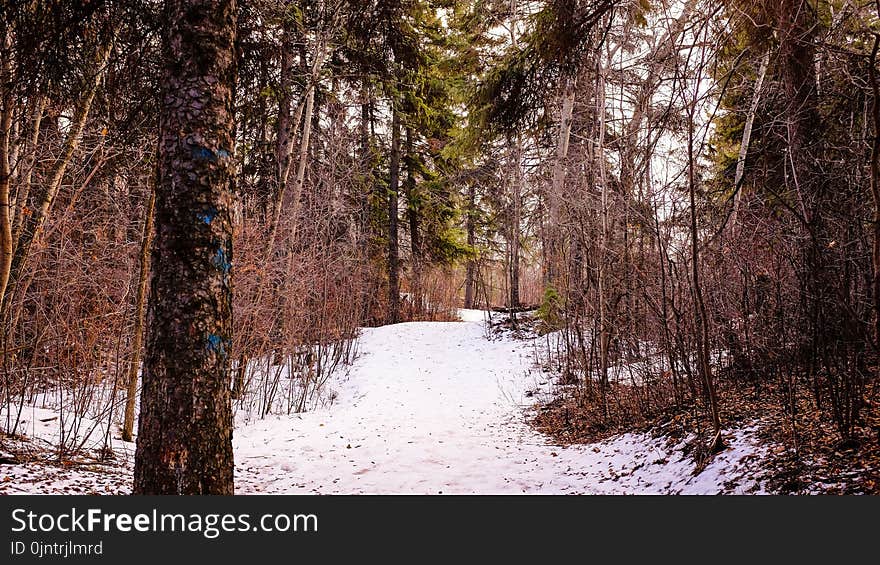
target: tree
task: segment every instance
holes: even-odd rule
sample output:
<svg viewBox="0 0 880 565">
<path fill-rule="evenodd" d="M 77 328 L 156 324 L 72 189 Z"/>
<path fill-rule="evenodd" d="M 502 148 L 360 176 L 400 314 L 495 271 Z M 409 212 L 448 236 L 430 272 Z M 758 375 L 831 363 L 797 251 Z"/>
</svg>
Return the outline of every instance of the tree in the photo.
<svg viewBox="0 0 880 565">
<path fill-rule="evenodd" d="M 388 316 L 387 321 L 392 324 L 400 322 L 400 300 L 398 230 L 398 216 L 399 212 L 398 199 L 400 164 L 400 117 L 396 99 L 391 101 L 391 107 L 392 116 L 388 197 L 388 246 L 387 255 L 389 286 Z"/>
<path fill-rule="evenodd" d="M 141 353 L 144 331 L 146 295 L 149 274 L 150 244 L 152 238 L 153 222 L 153 217 L 155 206 L 155 192 L 151 190 L 144 221 L 139 260 L 139 274 L 136 287 L 135 318 L 132 340 L 132 348 L 127 377 L 127 392 L 122 431 L 121 436 L 124 441 L 132 441 L 137 393 L 137 387 L 140 368 Z"/>
<path fill-rule="evenodd" d="M 92 75 L 77 104 L 70 128 L 64 141 L 62 153 L 56 160 L 47 181 L 34 202 L 34 211 L 20 222 L 20 232 L 13 235 L 9 201 L 9 175 L 0 170 L 0 202 L 7 200 L 4 213 L 0 219 L 0 231 L 4 232 L 0 243 L 2 258 L 0 265 L 0 305 L 4 305 L 8 288 L 20 282 L 35 242 L 40 239 L 68 167 L 78 146 L 98 89 L 102 81 L 112 49 L 112 42 L 104 29 L 95 50 Z M 5 76 L 9 74 L 9 50 L 4 45 L 2 58 Z M 2 121 L 12 110 L 9 99 L 4 95 L 5 102 Z M 8 122 L 4 128 L 4 139 L 0 140 L 0 144 L 8 147 Z M 8 162 L 8 156 L 2 160 Z"/>
<path fill-rule="evenodd" d="M 153 275 L 151 282 L 139 431 L 135 464 L 135 494 L 233 494 L 232 418 L 230 401 L 232 318 L 232 260 L 233 92 L 236 75 L 234 49 L 236 22 L 235 0 L 168 0 L 165 5 L 164 70 L 161 98 L 158 170 L 155 209 L 155 237 L 152 250 Z"/>
</svg>

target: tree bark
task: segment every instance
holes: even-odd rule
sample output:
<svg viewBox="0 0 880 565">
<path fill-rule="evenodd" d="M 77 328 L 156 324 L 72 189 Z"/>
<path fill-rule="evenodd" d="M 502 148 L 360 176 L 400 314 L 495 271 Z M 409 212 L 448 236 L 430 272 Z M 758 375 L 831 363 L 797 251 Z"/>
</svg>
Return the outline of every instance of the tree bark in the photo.
<svg viewBox="0 0 880 565">
<path fill-rule="evenodd" d="M 362 86 L 361 117 L 359 125 L 360 131 L 360 156 L 364 173 L 365 185 L 360 192 L 360 218 L 359 227 L 361 235 L 365 241 L 369 240 L 370 217 L 371 207 L 371 194 L 373 190 L 372 175 L 372 161 L 373 156 L 370 126 L 371 117 L 370 106 L 370 93 L 367 85 Z"/>
<path fill-rule="evenodd" d="M 231 275 L 232 243 L 234 111 L 232 100 L 236 74 L 234 48 L 236 24 L 236 0 L 167 0 L 159 142 L 159 167 L 155 208 L 155 231 L 151 261 L 153 266 L 147 316 L 147 329 L 140 418 L 134 474 L 135 494 L 233 494 L 232 415 L 230 397 L 232 329 Z"/>
</svg>

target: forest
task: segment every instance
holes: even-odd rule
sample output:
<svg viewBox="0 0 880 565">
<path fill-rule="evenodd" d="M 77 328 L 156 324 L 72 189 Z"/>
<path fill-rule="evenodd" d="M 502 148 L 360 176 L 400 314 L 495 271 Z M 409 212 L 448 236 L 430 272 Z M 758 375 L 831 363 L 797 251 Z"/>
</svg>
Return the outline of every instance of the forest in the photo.
<svg viewBox="0 0 880 565">
<path fill-rule="evenodd" d="M 0 492 L 223 494 L 255 492 L 425 493 L 429 492 L 880 494 L 880 54 L 880 0 L 0 0 Z"/>
</svg>

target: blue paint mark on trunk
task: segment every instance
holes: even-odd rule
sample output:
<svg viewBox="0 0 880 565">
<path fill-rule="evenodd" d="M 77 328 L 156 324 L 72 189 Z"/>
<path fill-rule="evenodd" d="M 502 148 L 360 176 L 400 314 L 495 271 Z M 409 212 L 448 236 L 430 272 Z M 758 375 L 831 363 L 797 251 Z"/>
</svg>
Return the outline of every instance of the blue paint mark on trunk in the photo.
<svg viewBox="0 0 880 565">
<path fill-rule="evenodd" d="M 207 337 L 207 342 L 206 349 L 219 355 L 226 356 L 226 346 L 229 340 L 211 332 Z"/>
<path fill-rule="evenodd" d="M 217 158 L 213 151 L 206 147 L 200 146 L 195 146 L 192 150 L 192 154 L 194 159 L 199 159 L 214 162 L 218 159 Z"/>
<path fill-rule="evenodd" d="M 212 262 L 214 266 L 225 274 L 231 270 L 231 262 L 229 261 L 229 257 L 226 251 L 223 247 L 219 247 L 216 252 L 212 259 Z"/>
<path fill-rule="evenodd" d="M 216 162 L 221 159 L 227 159 L 231 157 L 231 152 L 225 149 L 219 149 L 215 152 L 207 147 L 197 145 L 192 147 L 192 154 L 194 159 L 206 160 L 210 162 Z"/>
<path fill-rule="evenodd" d="M 205 210 L 196 214 L 201 221 L 207 225 L 210 225 L 215 217 L 217 216 L 218 212 L 216 208 L 212 206 L 208 206 Z"/>
</svg>

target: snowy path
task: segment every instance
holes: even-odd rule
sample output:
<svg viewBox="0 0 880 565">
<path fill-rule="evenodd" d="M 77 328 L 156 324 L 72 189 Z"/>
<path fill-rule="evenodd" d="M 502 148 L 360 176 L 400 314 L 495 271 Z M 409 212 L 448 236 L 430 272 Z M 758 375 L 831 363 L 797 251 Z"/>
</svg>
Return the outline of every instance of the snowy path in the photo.
<svg viewBox="0 0 880 565">
<path fill-rule="evenodd" d="M 486 339 L 482 322 L 408 323 L 363 330 L 361 355 L 341 382 L 334 383 L 339 396 L 332 407 L 292 417 L 274 417 L 237 429 L 235 439 L 237 493 L 307 493 L 434 494 L 684 492 L 719 493 L 725 480 L 741 481 L 738 491 L 751 486 L 744 457 L 754 450 L 745 438 L 735 437 L 733 448 L 697 477 L 691 477 L 692 462 L 671 455 L 660 441 L 637 435 L 624 435 L 607 442 L 565 449 L 547 444 L 547 439 L 525 425 L 522 409 L 531 403 L 524 391 L 536 388 L 543 375 L 531 369 L 532 342 Z"/>
<path fill-rule="evenodd" d="M 446 323 L 408 323 L 362 330 L 360 355 L 348 372 L 341 371 L 327 383 L 337 397 L 331 406 L 299 415 L 271 417 L 247 424 L 238 422 L 234 434 L 237 493 L 410 494 L 705 493 L 762 491 L 754 478 L 763 450 L 753 443 L 751 430 L 728 430 L 730 449 L 718 455 L 701 474 L 693 476 L 694 464 L 680 448 L 642 434 L 623 434 L 603 442 L 566 448 L 548 444 L 548 439 L 527 426 L 523 410 L 535 401 L 525 393 L 547 383 L 545 374 L 533 368 L 533 342 L 518 340 L 486 340 L 481 312 L 465 311 L 471 321 Z M 0 465 L 0 494 L 37 493 L 130 493 L 135 445 L 118 439 L 118 422 L 113 430 L 116 464 L 61 466 L 32 462 Z M 26 408 L 21 430 L 42 446 L 51 446 L 59 438 L 59 413 L 50 406 Z M 85 429 L 92 429 L 90 442 L 100 444 L 104 428 L 99 421 L 86 420 Z"/>
</svg>

